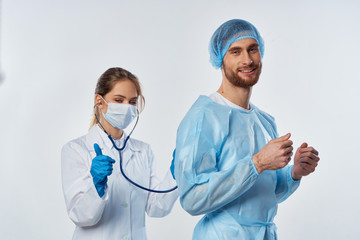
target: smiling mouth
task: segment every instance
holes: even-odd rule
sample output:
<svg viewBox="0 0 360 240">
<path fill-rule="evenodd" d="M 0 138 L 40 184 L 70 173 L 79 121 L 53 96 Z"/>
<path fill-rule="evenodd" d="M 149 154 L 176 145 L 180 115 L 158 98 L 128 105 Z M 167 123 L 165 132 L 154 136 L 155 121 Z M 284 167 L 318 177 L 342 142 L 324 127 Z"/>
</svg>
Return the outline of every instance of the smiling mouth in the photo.
<svg viewBox="0 0 360 240">
<path fill-rule="evenodd" d="M 255 68 L 253 69 L 252 69 L 239 70 L 239 72 L 246 73 L 251 73 L 255 71 L 257 69 Z"/>
</svg>

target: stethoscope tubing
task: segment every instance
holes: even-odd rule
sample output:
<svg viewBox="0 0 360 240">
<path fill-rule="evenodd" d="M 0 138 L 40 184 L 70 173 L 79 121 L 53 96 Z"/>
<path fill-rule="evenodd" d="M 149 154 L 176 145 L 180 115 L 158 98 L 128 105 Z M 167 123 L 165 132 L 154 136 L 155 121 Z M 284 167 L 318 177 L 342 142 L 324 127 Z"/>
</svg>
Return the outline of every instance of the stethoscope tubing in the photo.
<svg viewBox="0 0 360 240">
<path fill-rule="evenodd" d="M 119 152 L 120 164 L 120 169 L 121 173 L 126 180 L 135 186 L 146 191 L 152 192 L 155 193 L 168 193 L 173 191 L 177 189 L 178 187 L 176 186 L 170 189 L 164 190 L 158 190 L 147 188 L 136 183 L 129 178 L 125 173 L 122 166 L 122 153 L 121 153 L 125 148 L 128 141 L 138 122 L 139 116 L 138 114 L 135 125 L 130 133 L 125 140 L 124 143 L 123 147 L 119 148 L 116 145 L 112 137 L 104 128 L 100 122 L 96 114 L 95 115 L 95 116 L 97 120 L 101 127 L 108 136 L 108 137 L 112 143 L 114 148 Z"/>
<path fill-rule="evenodd" d="M 113 139 L 109 133 L 108 136 L 108 137 L 112 143 L 115 149 L 118 150 L 120 159 L 120 170 L 124 178 L 132 184 L 139 188 L 144 190 L 147 191 L 155 193 L 168 193 L 173 191 L 178 188 L 177 187 L 177 186 L 167 190 L 158 190 L 147 188 L 136 183 L 129 178 L 125 173 L 122 166 L 122 154 L 121 152 L 125 149 L 127 141 L 129 140 L 130 135 L 125 139 L 124 144 L 122 148 L 118 148 L 115 143 Z"/>
</svg>

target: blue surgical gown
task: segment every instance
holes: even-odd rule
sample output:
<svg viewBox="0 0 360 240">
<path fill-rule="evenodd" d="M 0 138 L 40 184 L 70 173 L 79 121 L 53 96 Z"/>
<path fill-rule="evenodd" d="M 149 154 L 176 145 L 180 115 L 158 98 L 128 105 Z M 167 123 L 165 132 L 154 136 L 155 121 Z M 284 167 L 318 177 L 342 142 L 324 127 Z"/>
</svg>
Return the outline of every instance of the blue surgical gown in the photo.
<svg viewBox="0 0 360 240">
<path fill-rule="evenodd" d="M 205 215 L 195 227 L 192 240 L 209 239 L 213 240 L 220 239 L 228 240 L 233 239 L 277 239 L 276 232 L 276 227 L 273 220 L 277 212 L 277 206 L 296 190 L 300 182 L 292 179 L 291 174 L 291 165 L 276 171 L 266 170 L 259 175 L 253 163 L 252 158 L 269 140 L 279 137 L 273 117 L 251 104 L 251 110 L 243 110 L 234 108 L 216 103 L 206 96 L 200 96 L 185 116 L 180 125 L 177 132 L 175 166 L 175 175 L 179 190 L 181 206 L 192 215 Z"/>
</svg>

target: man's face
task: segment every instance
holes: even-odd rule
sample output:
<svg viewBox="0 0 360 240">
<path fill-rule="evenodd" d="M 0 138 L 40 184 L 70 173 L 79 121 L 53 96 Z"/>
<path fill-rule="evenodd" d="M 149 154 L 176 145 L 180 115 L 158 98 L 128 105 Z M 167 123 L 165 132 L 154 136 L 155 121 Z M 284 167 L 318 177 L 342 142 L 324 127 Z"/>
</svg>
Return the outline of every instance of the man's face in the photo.
<svg viewBox="0 0 360 240">
<path fill-rule="evenodd" d="M 262 64 L 261 60 L 261 56 L 258 45 L 255 39 L 249 38 L 237 41 L 231 44 L 223 59 L 222 69 L 223 67 L 223 73 L 228 81 L 233 85 L 237 87 L 247 88 L 251 87 L 256 84 L 259 78 L 261 72 Z"/>
</svg>

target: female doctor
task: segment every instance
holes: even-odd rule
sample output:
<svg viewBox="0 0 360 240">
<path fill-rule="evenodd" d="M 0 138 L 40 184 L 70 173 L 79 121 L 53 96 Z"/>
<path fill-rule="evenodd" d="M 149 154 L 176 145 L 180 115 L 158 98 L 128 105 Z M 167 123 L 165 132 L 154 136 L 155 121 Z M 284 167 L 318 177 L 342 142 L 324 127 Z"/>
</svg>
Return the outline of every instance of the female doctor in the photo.
<svg viewBox="0 0 360 240">
<path fill-rule="evenodd" d="M 110 68 L 102 74 L 97 83 L 95 91 L 95 101 L 94 114 L 90 130 L 87 134 L 65 144 L 62 150 L 61 160 L 62 168 L 62 180 L 64 196 L 69 217 L 77 225 L 72 239 L 101 240 L 142 240 L 146 239 L 145 220 L 145 212 L 152 217 L 162 217 L 167 215 L 171 210 L 178 196 L 178 190 L 167 193 L 154 193 L 142 190 L 126 180 L 120 172 L 119 153 L 114 147 L 108 136 L 110 134 L 118 148 L 123 147 L 127 134 L 123 131 L 136 117 L 142 109 L 144 103 L 144 99 L 138 79 L 131 73 L 121 68 Z M 155 160 L 151 149 L 149 145 L 141 141 L 129 138 L 122 153 L 122 166 L 127 175 L 135 182 L 145 187 L 159 189 L 168 189 L 176 185 L 169 169 L 163 181 L 159 181 L 155 173 Z"/>
</svg>

